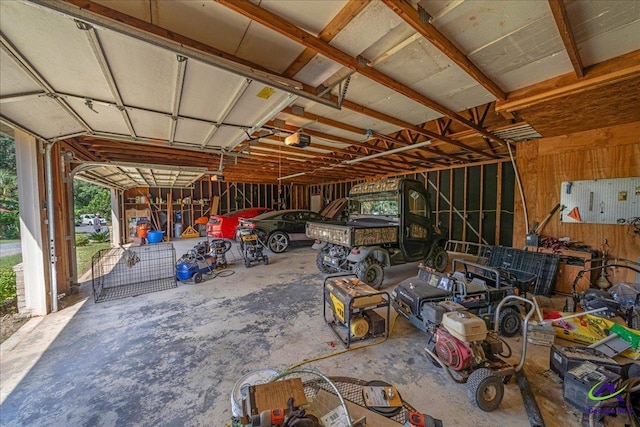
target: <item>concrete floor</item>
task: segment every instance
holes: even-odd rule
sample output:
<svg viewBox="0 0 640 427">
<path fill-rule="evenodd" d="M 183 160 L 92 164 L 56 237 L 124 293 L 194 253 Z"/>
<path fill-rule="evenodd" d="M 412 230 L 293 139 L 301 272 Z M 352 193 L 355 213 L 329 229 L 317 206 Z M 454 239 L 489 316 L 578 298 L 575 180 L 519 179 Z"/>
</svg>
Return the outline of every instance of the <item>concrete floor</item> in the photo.
<svg viewBox="0 0 640 427">
<path fill-rule="evenodd" d="M 234 275 L 213 278 L 198 284 L 180 284 L 177 288 L 120 300 L 94 304 L 89 281 L 84 284 L 80 295 L 67 297 L 62 303 L 63 309 L 46 317 L 31 319 L 17 334 L 1 345 L 0 426 L 225 426 L 231 419 L 230 395 L 236 381 L 248 372 L 264 368 L 283 369 L 306 359 L 328 354 L 342 349 L 322 315 L 322 276 L 315 265 L 315 251 L 307 247 L 299 247 L 282 254 L 270 254 L 270 265 L 256 264 L 248 269 L 239 261 L 229 267 Z M 503 403 L 496 412 L 486 413 L 472 406 L 466 396 L 464 385 L 454 384 L 425 358 L 423 334 L 400 317 L 395 324 L 390 338 L 384 343 L 313 362 L 311 366 L 330 376 L 346 376 L 369 380 L 383 380 L 395 385 L 404 399 L 417 409 L 443 420 L 445 426 L 524 426 L 529 424 L 519 391 L 514 382 L 507 385 Z M 532 384 L 547 425 L 578 426 L 578 417 L 562 402 L 561 387 L 541 374 L 548 369 L 549 348 L 532 345 L 525 370 Z M 400 281 L 417 273 L 413 264 L 387 269 L 384 290 L 390 291 Z M 198 242 L 198 238 L 174 242 L 177 258 Z M 511 339 L 511 346 L 519 351 L 521 339 Z M 234 248 L 229 259 L 240 258 Z"/>
</svg>

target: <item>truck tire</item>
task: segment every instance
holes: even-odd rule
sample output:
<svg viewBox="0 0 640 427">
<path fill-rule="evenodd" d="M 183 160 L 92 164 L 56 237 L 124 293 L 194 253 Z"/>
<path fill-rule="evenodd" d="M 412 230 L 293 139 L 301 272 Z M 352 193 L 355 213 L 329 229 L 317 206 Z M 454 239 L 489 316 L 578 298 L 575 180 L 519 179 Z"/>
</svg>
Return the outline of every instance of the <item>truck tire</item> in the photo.
<svg viewBox="0 0 640 427">
<path fill-rule="evenodd" d="M 324 274 L 329 274 L 337 272 L 338 270 L 332 267 L 328 266 L 324 264 L 324 253 L 323 251 L 319 251 L 316 260 L 316 264 L 320 272 Z"/>
<path fill-rule="evenodd" d="M 472 404 L 478 407 L 485 412 L 490 412 L 498 408 L 502 401 L 504 394 L 504 385 L 500 376 L 494 374 L 494 372 L 486 368 L 480 368 L 471 373 L 467 381 L 467 395 Z"/>
<path fill-rule="evenodd" d="M 383 282 L 384 278 L 384 271 L 382 265 L 374 258 L 368 257 L 363 260 L 354 266 L 354 272 L 358 278 L 375 289 L 379 289 Z"/>
<path fill-rule="evenodd" d="M 444 248 L 440 246 L 435 246 L 432 251 L 430 255 L 425 259 L 425 265 L 429 267 L 434 269 L 439 272 L 444 272 L 448 265 L 448 254 Z"/>
<path fill-rule="evenodd" d="M 520 332 L 521 326 L 521 320 L 520 313 L 515 309 L 510 307 L 506 307 L 500 314 L 498 321 L 498 330 L 499 334 L 505 337 L 513 337 Z"/>
</svg>

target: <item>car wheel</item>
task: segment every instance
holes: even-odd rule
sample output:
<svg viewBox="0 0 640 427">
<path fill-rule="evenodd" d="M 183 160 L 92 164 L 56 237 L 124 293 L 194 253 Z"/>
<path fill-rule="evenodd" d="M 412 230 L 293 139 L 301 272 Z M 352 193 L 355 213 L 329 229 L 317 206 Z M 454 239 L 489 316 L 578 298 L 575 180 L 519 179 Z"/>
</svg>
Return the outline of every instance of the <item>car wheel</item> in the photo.
<svg viewBox="0 0 640 427">
<path fill-rule="evenodd" d="M 498 330 L 499 334 L 505 337 L 512 337 L 516 335 L 520 331 L 521 327 L 521 320 L 520 313 L 516 310 L 512 308 L 505 308 L 500 314 L 498 322 Z"/>
<path fill-rule="evenodd" d="M 246 268 L 250 268 L 251 266 L 251 262 L 249 258 L 245 258 L 244 263 Z"/>
<path fill-rule="evenodd" d="M 197 272 L 193 277 L 193 279 L 195 283 L 199 283 L 202 282 L 203 278 L 203 277 L 202 273 Z"/>
<path fill-rule="evenodd" d="M 379 289 L 383 282 L 384 278 L 384 271 L 382 266 L 379 261 L 374 258 L 368 257 L 355 265 L 354 270 L 355 273 L 358 278 L 375 289 Z"/>
<path fill-rule="evenodd" d="M 264 265 L 268 265 L 269 264 L 269 260 L 268 256 L 264 255 L 263 258 L 263 263 Z"/>
<path fill-rule="evenodd" d="M 281 231 L 277 231 L 272 233 L 268 240 L 268 246 L 271 251 L 275 253 L 280 253 L 284 252 L 287 248 L 289 244 L 289 238 L 287 234 Z"/>
<path fill-rule="evenodd" d="M 504 385 L 500 376 L 496 375 L 489 369 L 485 368 L 481 368 L 471 373 L 467 381 L 467 395 L 471 403 L 475 405 L 485 412 L 490 412 L 498 408 L 504 396 Z"/>
<path fill-rule="evenodd" d="M 316 260 L 316 264 L 320 272 L 324 274 L 329 274 L 337 272 L 338 270 L 325 264 L 324 263 L 324 257 L 325 253 L 322 250 L 318 252 Z"/>
</svg>

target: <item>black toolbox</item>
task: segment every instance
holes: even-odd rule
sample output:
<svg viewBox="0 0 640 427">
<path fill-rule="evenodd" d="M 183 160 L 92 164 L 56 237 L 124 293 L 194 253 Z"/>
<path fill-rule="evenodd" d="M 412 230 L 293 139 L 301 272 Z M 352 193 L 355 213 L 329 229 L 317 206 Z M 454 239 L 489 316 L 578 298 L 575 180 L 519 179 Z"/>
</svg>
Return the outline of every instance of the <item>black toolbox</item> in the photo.
<svg viewBox="0 0 640 427">
<path fill-rule="evenodd" d="M 555 372 L 563 379 L 568 371 L 587 361 L 592 363 L 598 366 L 602 366 L 616 374 L 620 374 L 622 367 L 614 360 L 604 355 L 596 349 L 584 347 L 565 347 L 552 345 L 550 355 L 550 368 Z"/>
</svg>

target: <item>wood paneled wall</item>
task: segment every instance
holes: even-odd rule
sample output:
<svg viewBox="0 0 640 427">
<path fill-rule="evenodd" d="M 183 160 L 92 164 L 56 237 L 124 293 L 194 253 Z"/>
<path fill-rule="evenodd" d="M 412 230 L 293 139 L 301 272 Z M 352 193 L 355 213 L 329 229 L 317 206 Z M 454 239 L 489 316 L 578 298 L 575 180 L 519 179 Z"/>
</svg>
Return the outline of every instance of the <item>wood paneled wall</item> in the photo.
<svg viewBox="0 0 640 427">
<path fill-rule="evenodd" d="M 565 181 L 618 178 L 640 176 L 640 121 L 633 123 L 533 141 L 517 143 L 517 164 L 524 189 L 529 223 L 540 222 L 560 200 L 561 182 Z M 581 242 L 596 250 L 600 250 L 604 239 L 608 242 L 610 256 L 640 261 L 640 235 L 634 233 L 630 225 L 621 225 L 561 223 L 560 213 L 556 213 L 539 234 L 556 238 L 568 237 L 573 241 Z M 522 199 L 516 194 L 513 247 L 524 247 L 526 231 Z M 634 281 L 634 276 L 629 272 L 623 276 L 621 270 L 617 281 L 621 280 Z"/>
</svg>

